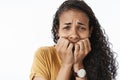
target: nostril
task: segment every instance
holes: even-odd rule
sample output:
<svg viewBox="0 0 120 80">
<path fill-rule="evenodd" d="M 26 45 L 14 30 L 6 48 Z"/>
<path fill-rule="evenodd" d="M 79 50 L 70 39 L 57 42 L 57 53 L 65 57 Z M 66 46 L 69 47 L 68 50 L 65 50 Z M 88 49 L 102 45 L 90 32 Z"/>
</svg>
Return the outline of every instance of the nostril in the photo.
<svg viewBox="0 0 120 80">
<path fill-rule="evenodd" d="M 70 42 L 74 43 L 78 42 L 80 38 L 78 37 L 80 36 L 71 35 L 69 38 Z"/>
<path fill-rule="evenodd" d="M 75 40 L 80 38 L 79 37 L 78 35 L 71 35 L 70 38 L 71 39 Z"/>
</svg>

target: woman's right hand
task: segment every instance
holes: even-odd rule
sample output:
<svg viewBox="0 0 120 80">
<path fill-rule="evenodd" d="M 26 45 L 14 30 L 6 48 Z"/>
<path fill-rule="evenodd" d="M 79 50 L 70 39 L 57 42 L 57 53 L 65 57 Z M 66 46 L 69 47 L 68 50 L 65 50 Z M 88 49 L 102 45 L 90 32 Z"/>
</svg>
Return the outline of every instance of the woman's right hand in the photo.
<svg viewBox="0 0 120 80">
<path fill-rule="evenodd" d="M 62 65 L 68 66 L 68 65 L 72 66 L 74 62 L 74 58 L 72 50 L 73 48 L 73 44 L 69 42 L 69 40 L 65 38 L 61 37 L 61 39 L 60 37 L 55 47 L 57 51 L 57 52 L 59 55 L 62 62 Z"/>
</svg>

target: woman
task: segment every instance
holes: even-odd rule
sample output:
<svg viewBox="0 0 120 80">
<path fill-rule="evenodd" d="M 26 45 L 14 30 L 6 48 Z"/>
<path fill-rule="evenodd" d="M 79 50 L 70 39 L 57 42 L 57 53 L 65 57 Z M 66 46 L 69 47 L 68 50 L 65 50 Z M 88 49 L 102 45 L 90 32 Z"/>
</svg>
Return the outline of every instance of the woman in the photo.
<svg viewBox="0 0 120 80">
<path fill-rule="evenodd" d="M 112 50 L 110 49 L 108 40 L 107 39 L 104 32 L 103 32 L 99 23 L 92 10 L 84 1 L 80 0 L 68 0 L 64 2 L 63 3 L 56 12 L 53 22 L 52 32 L 53 34 L 53 39 L 56 44 L 53 46 L 47 46 L 39 48 L 36 53 L 34 59 L 31 71 L 30 80 L 111 80 L 115 80 L 116 72 L 116 67 L 115 63 L 114 54 Z"/>
</svg>

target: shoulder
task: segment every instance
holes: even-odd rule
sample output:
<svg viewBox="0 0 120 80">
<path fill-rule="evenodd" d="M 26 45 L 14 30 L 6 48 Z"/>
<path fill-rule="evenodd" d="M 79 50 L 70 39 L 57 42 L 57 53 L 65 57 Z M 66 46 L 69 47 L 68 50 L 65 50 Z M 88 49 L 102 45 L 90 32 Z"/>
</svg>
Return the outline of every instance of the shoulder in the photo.
<svg viewBox="0 0 120 80">
<path fill-rule="evenodd" d="M 44 52 L 49 51 L 54 51 L 55 49 L 55 47 L 53 46 L 42 46 L 44 47 L 39 47 L 36 52 L 42 52 L 40 51 Z"/>
<path fill-rule="evenodd" d="M 41 47 L 40 47 L 36 50 L 35 55 L 36 56 L 40 56 L 40 55 L 44 56 L 50 54 L 51 54 L 51 53 L 56 51 L 54 46 L 43 46 Z"/>
</svg>

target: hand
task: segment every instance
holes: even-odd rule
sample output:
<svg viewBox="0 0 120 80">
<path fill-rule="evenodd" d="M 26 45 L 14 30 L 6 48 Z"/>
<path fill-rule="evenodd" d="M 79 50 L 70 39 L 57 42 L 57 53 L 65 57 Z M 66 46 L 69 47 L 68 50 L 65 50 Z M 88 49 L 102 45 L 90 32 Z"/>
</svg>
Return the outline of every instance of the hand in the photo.
<svg viewBox="0 0 120 80">
<path fill-rule="evenodd" d="M 73 46 L 73 44 L 69 42 L 69 40 L 65 38 L 64 39 L 63 37 L 59 39 L 55 47 L 61 59 L 62 63 L 62 65 L 68 65 L 66 66 L 71 65 L 72 66 L 74 62 L 73 59 L 74 59 L 72 50 Z"/>
<path fill-rule="evenodd" d="M 83 63 L 82 63 L 84 58 L 86 57 L 86 56 L 91 50 L 90 42 L 88 38 L 87 38 L 83 40 L 81 40 L 75 44 L 74 57 L 74 67 L 73 65 L 74 69 L 76 67 L 83 67 Z"/>
</svg>

